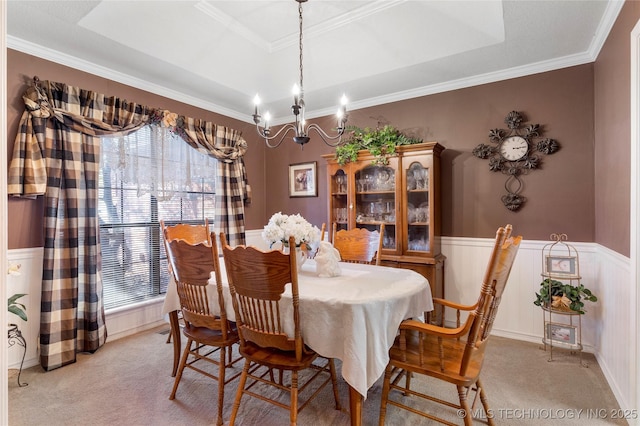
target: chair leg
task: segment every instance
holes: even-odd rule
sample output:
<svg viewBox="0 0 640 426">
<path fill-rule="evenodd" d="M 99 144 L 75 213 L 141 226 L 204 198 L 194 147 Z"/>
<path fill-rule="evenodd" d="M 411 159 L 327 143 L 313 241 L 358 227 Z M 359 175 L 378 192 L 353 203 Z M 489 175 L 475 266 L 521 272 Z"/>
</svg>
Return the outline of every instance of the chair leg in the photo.
<svg viewBox="0 0 640 426">
<path fill-rule="evenodd" d="M 251 362 L 247 359 L 245 359 L 245 363 L 243 369 L 238 385 L 238 388 L 236 394 L 230 419 L 229 425 L 234 426 L 237 414 L 240 404 L 247 378 Z"/>
<path fill-rule="evenodd" d="M 410 388 L 411 380 L 413 373 L 407 370 L 405 370 L 406 377 L 405 388 L 407 390 L 402 394 L 405 396 L 409 395 L 409 393 L 405 392 L 411 389 Z"/>
<path fill-rule="evenodd" d="M 490 426 L 494 426 L 495 424 L 493 418 L 494 417 L 489 414 L 490 412 L 490 408 L 488 402 L 488 400 L 484 391 L 484 388 L 479 378 L 477 379 L 476 386 L 477 388 L 480 393 L 480 399 L 487 418 L 488 423 Z"/>
<path fill-rule="evenodd" d="M 225 375 L 226 368 L 225 361 L 226 352 L 226 347 L 222 346 L 220 349 L 220 359 L 218 377 L 218 407 L 217 426 L 222 426 L 223 424 L 222 411 L 223 413 L 224 397 Z"/>
<path fill-rule="evenodd" d="M 290 426 L 296 426 L 297 422 L 298 402 L 298 371 L 294 370 L 291 373 L 291 385 L 290 392 L 291 396 L 290 407 Z M 282 371 L 279 372 L 282 374 Z"/>
<path fill-rule="evenodd" d="M 467 389 L 463 386 L 457 386 L 461 408 L 465 411 L 464 422 L 465 426 L 472 426 L 473 421 L 473 417 L 471 411 L 467 402 Z"/>
<path fill-rule="evenodd" d="M 386 414 L 387 405 L 388 397 L 390 389 L 390 381 L 392 373 L 392 367 L 389 363 L 385 370 L 381 399 L 381 403 L 379 419 L 379 426 L 384 426 Z"/>
<path fill-rule="evenodd" d="M 185 367 L 186 365 L 187 359 L 191 349 L 191 345 L 193 341 L 192 339 L 188 339 L 188 341 L 184 351 L 182 355 L 178 369 L 176 375 L 172 392 L 169 399 L 172 400 L 175 398 L 175 395 Z"/>
<path fill-rule="evenodd" d="M 331 378 L 334 396 L 336 403 L 336 410 L 341 410 L 341 405 L 339 397 L 337 382 L 337 377 L 334 360 L 332 359 L 328 359 Z"/>
</svg>

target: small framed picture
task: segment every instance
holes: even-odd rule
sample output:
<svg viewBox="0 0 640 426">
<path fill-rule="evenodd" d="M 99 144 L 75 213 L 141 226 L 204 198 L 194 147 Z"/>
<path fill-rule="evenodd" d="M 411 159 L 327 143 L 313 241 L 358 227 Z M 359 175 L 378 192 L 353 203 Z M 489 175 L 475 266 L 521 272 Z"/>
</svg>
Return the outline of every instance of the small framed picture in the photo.
<svg viewBox="0 0 640 426">
<path fill-rule="evenodd" d="M 576 336 L 576 326 L 574 326 L 563 324 L 548 322 L 546 324 L 546 339 L 570 345 L 574 345 L 577 343 Z"/>
<path fill-rule="evenodd" d="M 572 256 L 546 256 L 546 273 L 549 274 L 564 276 L 577 276 L 576 263 L 576 257 Z"/>
<path fill-rule="evenodd" d="M 317 162 L 308 162 L 306 163 L 291 164 L 289 167 L 289 197 L 317 197 L 318 193 Z"/>
</svg>

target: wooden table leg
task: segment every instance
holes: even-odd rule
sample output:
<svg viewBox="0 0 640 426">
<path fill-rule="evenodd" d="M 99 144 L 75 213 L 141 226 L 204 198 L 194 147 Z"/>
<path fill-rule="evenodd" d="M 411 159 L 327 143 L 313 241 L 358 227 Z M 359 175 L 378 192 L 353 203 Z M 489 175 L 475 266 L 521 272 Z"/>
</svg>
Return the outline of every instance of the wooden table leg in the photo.
<svg viewBox="0 0 640 426">
<path fill-rule="evenodd" d="M 173 337 L 174 355 L 172 377 L 175 377 L 178 367 L 180 358 L 181 346 L 181 336 L 179 323 L 178 316 L 178 311 L 169 311 L 169 316 L 171 328 L 171 333 Z"/>
<path fill-rule="evenodd" d="M 349 385 L 349 392 L 350 414 L 351 426 L 362 426 L 362 416 L 363 396 L 355 389 Z"/>
</svg>

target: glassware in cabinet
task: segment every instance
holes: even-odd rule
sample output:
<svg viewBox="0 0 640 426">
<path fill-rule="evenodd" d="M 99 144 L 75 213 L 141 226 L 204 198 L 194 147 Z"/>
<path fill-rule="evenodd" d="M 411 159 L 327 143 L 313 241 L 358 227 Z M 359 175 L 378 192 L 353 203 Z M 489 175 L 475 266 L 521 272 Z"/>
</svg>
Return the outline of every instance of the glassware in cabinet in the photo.
<svg viewBox="0 0 640 426">
<path fill-rule="evenodd" d="M 392 161 L 391 165 L 367 165 L 353 173 L 356 185 L 355 200 L 356 227 L 372 230 L 379 230 L 381 223 L 385 223 L 385 232 L 383 238 L 383 248 L 387 250 L 396 250 L 396 169 L 392 166 L 396 163 Z"/>
<path fill-rule="evenodd" d="M 344 229 L 348 229 L 349 217 L 348 194 L 349 182 L 349 178 L 344 169 L 339 168 L 330 176 L 331 198 L 331 224 L 336 222 L 338 230 Z M 332 225 L 330 225 L 330 230 Z"/>
<path fill-rule="evenodd" d="M 430 214 L 429 168 L 417 160 L 409 163 L 405 169 L 406 195 L 407 202 L 406 207 L 407 239 L 407 251 L 412 252 L 430 252 L 430 231 L 429 233 Z"/>
</svg>

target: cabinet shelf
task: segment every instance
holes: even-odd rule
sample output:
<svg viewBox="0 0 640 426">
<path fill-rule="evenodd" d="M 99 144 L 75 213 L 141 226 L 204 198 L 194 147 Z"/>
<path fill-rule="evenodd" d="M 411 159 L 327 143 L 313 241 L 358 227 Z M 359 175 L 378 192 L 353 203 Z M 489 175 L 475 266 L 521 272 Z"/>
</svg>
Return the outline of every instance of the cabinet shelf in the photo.
<svg viewBox="0 0 640 426">
<path fill-rule="evenodd" d="M 360 191 L 355 193 L 357 194 L 355 195 L 386 195 L 395 196 L 395 192 L 393 191 Z"/>
</svg>

